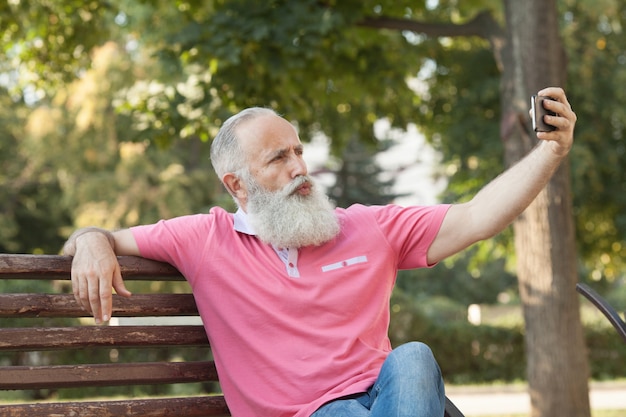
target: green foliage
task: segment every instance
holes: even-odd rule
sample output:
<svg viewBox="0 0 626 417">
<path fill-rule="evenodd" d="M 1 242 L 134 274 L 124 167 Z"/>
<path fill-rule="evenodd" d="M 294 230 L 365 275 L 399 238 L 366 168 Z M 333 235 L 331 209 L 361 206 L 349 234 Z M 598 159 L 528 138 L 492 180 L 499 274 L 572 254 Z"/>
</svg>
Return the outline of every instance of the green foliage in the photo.
<svg viewBox="0 0 626 417">
<path fill-rule="evenodd" d="M 430 309 L 427 305 L 429 301 L 413 304 L 393 305 L 390 331 L 391 343 L 395 346 L 414 340 L 422 341 L 432 349 L 438 361 L 445 379 L 449 382 L 457 384 L 478 383 L 494 381 L 513 381 L 525 379 L 525 357 L 523 332 L 521 328 L 503 328 L 483 325 L 473 326 L 463 319 L 466 310 L 461 308 L 454 312 L 448 306 L 441 309 L 441 304 L 436 301 L 440 308 L 434 307 L 429 314 L 424 312 Z M 394 298 L 398 301 L 397 294 Z"/>
<path fill-rule="evenodd" d="M 7 152 L 2 154 L 5 175 L 0 177 L 2 193 L 6 193 L 0 204 L 3 208 L 0 220 L 5 226 L 0 233 L 0 247 L 5 252 L 35 252 L 56 253 L 69 233 L 77 226 L 96 225 L 114 229 L 180 215 L 206 211 L 218 201 L 224 201 L 222 187 L 210 169 L 208 145 L 194 137 L 174 143 L 165 151 L 154 146 L 139 132 L 132 129 L 132 121 L 128 116 L 114 112 L 115 93 L 128 85 L 127 80 L 135 68 L 129 57 L 114 44 L 108 43 L 93 51 L 93 67 L 85 72 L 82 78 L 58 90 L 54 100 L 46 106 L 41 105 L 22 118 L 24 127 L 18 127 L 16 122 L 6 123 L 1 142 Z"/>
<path fill-rule="evenodd" d="M 13 103 L 10 94 L 6 89 L 0 88 L 0 102 L 3 108 L 14 110 L 5 112 L 0 117 L 0 252 L 25 253 L 55 251 L 64 240 L 58 233 L 58 226 L 69 222 L 69 213 L 62 208 L 60 186 L 55 176 L 46 164 L 38 164 L 29 157 L 31 150 L 25 141 L 23 128 L 27 123 L 26 107 L 18 103 Z"/>
<path fill-rule="evenodd" d="M 201 137 L 211 136 L 211 128 L 239 109 L 250 106 L 271 106 L 290 119 L 297 120 L 304 140 L 322 130 L 331 138 L 336 154 L 355 132 L 370 132 L 361 139 L 372 141 L 371 126 L 378 117 L 389 117 L 397 125 L 404 126 L 409 120 L 412 94 L 406 88 L 405 78 L 411 66 L 407 43 L 400 34 L 393 32 L 377 33 L 351 25 L 360 16 L 359 7 L 343 2 L 331 7 L 312 0 L 299 2 L 276 1 L 268 2 L 244 1 L 210 2 L 202 6 L 184 8 L 179 14 L 166 13 L 168 26 L 162 32 L 167 41 L 158 50 L 159 61 L 164 67 L 173 69 L 169 76 L 185 77 L 194 70 L 203 81 L 204 99 L 190 105 L 207 117 L 208 123 L 197 124 L 181 118 L 168 120 L 177 132 L 189 129 L 199 132 Z M 176 101 L 169 103 L 169 113 L 176 114 Z M 143 112 L 142 106 L 133 109 Z"/>
<path fill-rule="evenodd" d="M 473 38 L 450 39 L 446 40 L 423 38 L 414 46 L 415 54 L 422 57 L 421 68 L 417 78 L 421 85 L 414 99 L 416 110 L 413 115 L 413 119 L 432 146 L 442 154 L 441 169 L 449 184 L 440 196 L 441 202 L 456 203 L 469 200 L 487 183 L 504 170 L 503 146 L 500 140 L 500 74 L 488 45 L 483 39 Z M 488 269 L 492 266 L 504 266 L 509 271 L 514 270 L 514 253 L 511 230 L 507 230 L 496 237 L 476 244 L 477 250 L 473 250 L 474 259 L 467 263 L 471 270 Z M 444 13 L 438 9 L 434 12 Z"/>
<path fill-rule="evenodd" d="M 432 58 L 437 66 L 429 75 L 424 75 L 423 82 L 427 83 L 429 94 L 425 97 L 420 97 L 419 110 L 416 115 L 416 121 L 425 134 L 442 154 L 446 171 L 450 176 L 449 186 L 444 197 L 444 201 L 457 202 L 472 196 L 487 182 L 503 170 L 503 148 L 499 139 L 500 131 L 499 74 L 490 52 L 486 50 L 483 42 L 474 42 L 468 41 L 456 48 L 438 49 Z"/>
<path fill-rule="evenodd" d="M 578 244 L 584 256 L 588 276 L 595 281 L 604 278 L 613 281 L 623 276 L 626 247 L 626 196 L 624 192 L 626 185 L 626 92 L 620 87 L 626 80 L 626 38 L 623 31 L 626 26 L 626 14 L 620 2 L 611 0 L 599 3 L 584 1 L 563 1 L 563 32 L 569 55 L 569 78 L 570 102 L 578 117 L 576 136 L 577 141 L 572 152 L 572 179 Z"/>
<path fill-rule="evenodd" d="M 51 94 L 64 83 L 73 80 L 78 72 L 90 66 L 91 60 L 90 54 L 93 48 L 112 36 L 116 26 L 111 24 L 117 12 L 112 3 L 93 1 L 86 2 L 77 0 L 56 1 L 36 0 L 31 1 L 15 0 L 0 3 L 0 34 L 6 59 L 0 60 L 0 73 L 4 74 L 18 72 L 15 92 L 25 88 L 30 90 L 30 94 L 40 94 L 36 91 Z"/>
<path fill-rule="evenodd" d="M 443 201 L 463 201 L 502 170 L 502 146 L 499 140 L 499 72 L 487 43 L 479 38 L 440 38 L 391 30 L 373 30 L 355 24 L 365 17 L 385 16 L 430 22 L 463 23 L 485 9 L 502 21 L 500 1 L 442 2 L 273 1 L 260 3 L 252 0 L 151 2 L 127 0 L 114 3 L 63 1 L 11 1 L 1 5 L 0 26 L 5 56 L 0 62 L 3 107 L 16 110 L 3 118 L 1 148 L 5 178 L 17 179 L 28 158 L 76 155 L 64 162 L 78 171 L 86 161 L 110 172 L 117 163 L 107 146 L 114 146 L 105 136 L 117 135 L 119 141 L 168 146 L 181 137 L 210 141 L 223 120 L 244 106 L 261 105 L 273 107 L 298 123 L 304 140 L 322 131 L 331 139 L 332 152 L 338 156 L 356 134 L 360 141 L 374 143 L 371 126 L 376 119 L 387 116 L 395 127 L 414 121 L 443 156 L 443 172 L 451 177 Z M 624 92 L 616 87 L 624 77 L 624 13 L 617 2 L 560 1 L 562 31 L 569 55 L 569 96 L 579 116 L 577 142 L 571 156 L 578 238 L 588 274 L 594 279 L 619 279 L 623 266 L 625 232 L 623 179 Z M 2 189 L 7 208 L 1 217 L 4 250 L 47 250 L 58 243 L 59 231 L 47 232 L 54 245 L 15 242 L 23 227 L 49 231 L 52 224 L 65 224 L 76 215 L 69 201 L 53 201 L 68 188 L 52 169 L 45 171 L 41 159 L 39 177 L 23 201 L 16 200 L 16 181 Z M 70 96 L 80 104 L 85 97 L 69 93 L 63 86 L 103 63 L 95 60 L 97 48 L 110 40 L 118 45 L 120 57 L 108 61 L 118 68 L 97 72 L 106 100 L 96 108 L 107 120 L 77 135 L 73 119 L 79 111 L 58 95 Z M 37 152 L 22 153 L 20 126 L 26 125 L 25 103 L 51 106 L 67 120 L 54 117 L 57 141 L 28 142 Z M 501 249 L 479 251 L 490 256 L 511 253 L 509 237 L 491 243 Z M 407 80 L 416 76 L 420 83 L 417 94 L 407 87 Z M 35 213 L 15 219 L 16 211 L 35 207 Z M 111 181 L 103 172 L 98 182 Z M 90 149 L 79 149 L 91 140 Z"/>
<path fill-rule="evenodd" d="M 440 38 L 392 30 L 375 30 L 355 25 L 364 17 L 388 16 L 428 22 L 462 23 L 487 9 L 501 22 L 501 1 L 328 1 L 178 0 L 99 2 L 23 0 L 0 3 L 0 33 L 3 53 L 0 62 L 0 130 L 0 250 L 4 252 L 56 252 L 73 227 L 91 224 L 114 228 L 155 221 L 159 218 L 204 211 L 214 204 L 233 205 L 208 167 L 208 144 L 225 118 L 244 107 L 255 105 L 272 107 L 297 123 L 304 141 L 321 132 L 330 138 L 333 155 L 345 157 L 344 170 L 363 170 L 374 180 L 376 170 L 367 159 L 375 141 L 371 125 L 386 116 L 396 128 L 415 122 L 431 144 L 443 153 L 442 174 L 450 177 L 449 186 L 441 197 L 444 202 L 465 201 L 504 168 L 500 135 L 500 74 L 487 43 L 480 38 Z M 625 162 L 626 90 L 619 88 L 626 80 L 625 10 L 618 1 L 560 1 L 562 35 L 569 55 L 568 95 L 579 119 L 571 161 L 575 216 L 583 279 L 597 281 L 610 294 L 623 294 L 626 223 Z M 513 286 L 511 236 L 510 230 L 431 270 L 401 273 L 398 279 L 399 294 L 407 299 L 396 304 L 408 315 L 398 323 L 411 322 L 419 331 L 403 333 L 414 339 L 428 331 L 441 347 L 434 350 L 455 366 L 445 373 L 469 379 L 465 363 L 480 371 L 487 367 L 459 354 L 457 365 L 454 348 L 460 345 L 465 356 L 474 340 L 493 347 L 492 338 L 504 337 L 496 359 L 508 352 L 517 367 L 520 351 L 505 344 L 513 338 L 494 331 L 456 328 L 444 336 L 445 323 L 463 314 L 468 303 L 491 303 Z M 347 199 L 373 202 L 376 193 L 365 188 Z M 348 156 L 357 157 L 364 148 L 366 157 L 351 168 Z M 388 184 L 360 179 L 357 184 L 385 188 Z M 343 178 L 347 184 L 356 180 L 350 174 Z M 414 302 L 420 309 L 406 308 Z M 392 196 L 382 192 L 383 201 Z"/>
<path fill-rule="evenodd" d="M 341 166 L 335 173 L 335 184 L 328 190 L 328 194 L 338 207 L 347 207 L 356 203 L 371 205 L 380 205 L 389 203 L 400 196 L 390 191 L 394 183 L 393 179 L 385 181 L 380 179 L 382 170 L 374 159 L 378 149 L 364 145 L 362 141 L 355 138 L 350 141 L 342 153 Z M 388 142 L 382 141 L 380 148 L 384 148 Z"/>
<path fill-rule="evenodd" d="M 392 303 L 392 316 L 390 334 L 393 346 L 416 340 L 426 343 L 434 352 L 446 381 L 455 384 L 476 384 L 494 382 L 514 382 L 526 379 L 524 328 L 521 324 L 508 326 L 472 325 L 460 317 L 466 310 L 452 308 L 448 305 L 441 308 L 441 304 L 436 298 L 433 306 L 427 306 L 429 300 L 407 302 L 411 299 L 404 295 L 396 294 Z M 591 376 L 594 380 L 608 380 L 626 377 L 626 369 L 614 366 L 626 357 L 626 346 L 612 327 L 598 323 L 585 326 L 585 336 L 589 352 Z"/>
<path fill-rule="evenodd" d="M 602 326 L 586 327 L 585 338 L 589 353 L 590 368 L 592 373 L 591 377 L 596 380 L 609 380 L 624 377 L 624 373 L 623 369 L 616 369 L 615 363 L 623 363 L 626 353 L 626 346 L 623 341 L 618 335 L 612 327 Z"/>
<path fill-rule="evenodd" d="M 429 269 L 410 270 L 400 271 L 397 279 L 396 288 L 410 296 L 418 303 L 423 303 L 434 297 L 445 297 L 459 304 L 465 310 L 470 304 L 498 304 L 498 297 L 502 294 L 507 294 L 507 298 L 514 300 L 517 292 L 513 290 L 516 284 L 516 278 L 513 274 L 507 273 L 504 265 L 505 259 L 501 256 L 491 254 L 479 255 L 483 259 L 491 257 L 492 261 L 484 264 L 474 265 L 477 252 L 488 245 L 476 246 L 448 261 Z"/>
</svg>

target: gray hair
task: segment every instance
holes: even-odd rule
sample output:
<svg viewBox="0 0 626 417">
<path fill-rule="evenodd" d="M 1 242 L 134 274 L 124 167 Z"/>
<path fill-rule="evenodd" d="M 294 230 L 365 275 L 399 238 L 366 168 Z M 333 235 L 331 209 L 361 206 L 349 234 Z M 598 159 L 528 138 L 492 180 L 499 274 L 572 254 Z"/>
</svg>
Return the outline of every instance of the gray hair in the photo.
<svg viewBox="0 0 626 417">
<path fill-rule="evenodd" d="M 261 116 L 270 115 L 279 115 L 273 110 L 268 108 L 256 107 L 252 107 L 244 110 L 228 118 L 223 124 L 211 145 L 210 154 L 211 162 L 216 173 L 221 180 L 224 174 L 230 172 L 235 173 L 246 167 L 246 162 L 244 154 L 236 134 L 237 129 L 241 124 Z"/>
</svg>

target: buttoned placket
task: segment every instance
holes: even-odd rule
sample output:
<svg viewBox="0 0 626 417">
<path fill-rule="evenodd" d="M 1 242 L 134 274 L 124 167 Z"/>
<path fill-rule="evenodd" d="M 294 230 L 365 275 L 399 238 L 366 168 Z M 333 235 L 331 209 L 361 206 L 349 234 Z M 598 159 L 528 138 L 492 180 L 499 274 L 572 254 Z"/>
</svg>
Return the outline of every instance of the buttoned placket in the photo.
<svg viewBox="0 0 626 417">
<path fill-rule="evenodd" d="M 283 262 L 285 265 L 288 276 L 294 278 L 299 278 L 300 276 L 298 268 L 298 249 L 294 248 L 279 248 L 273 245 L 272 246 L 275 252 Z M 249 224 L 247 220 L 247 214 L 239 208 L 234 215 L 234 228 L 236 231 L 250 235 L 257 235 Z"/>
<path fill-rule="evenodd" d="M 298 249 L 292 248 L 277 248 L 276 246 L 272 246 L 278 255 L 285 265 L 288 276 L 295 278 L 299 278 L 300 276 L 298 268 Z"/>
</svg>

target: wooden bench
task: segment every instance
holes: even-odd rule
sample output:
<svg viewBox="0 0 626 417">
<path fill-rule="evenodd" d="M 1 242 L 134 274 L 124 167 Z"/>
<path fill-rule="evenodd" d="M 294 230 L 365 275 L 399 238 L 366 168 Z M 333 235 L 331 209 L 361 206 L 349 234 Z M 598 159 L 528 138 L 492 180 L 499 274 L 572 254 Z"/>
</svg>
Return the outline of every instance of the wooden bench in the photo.
<svg viewBox="0 0 626 417">
<path fill-rule="evenodd" d="M 210 352 L 206 335 L 201 325 L 113 325 L 95 326 L 91 318 L 76 303 L 72 294 L 25 291 L 19 293 L 0 293 L 0 319 L 19 319 L 19 327 L 3 326 L 0 330 L 0 400 L 4 391 L 57 390 L 73 388 L 104 387 L 165 386 L 180 384 L 217 382 L 218 378 L 213 361 L 209 360 Z M 126 394 L 122 399 L 81 401 L 71 400 L 21 400 L 16 403 L 0 402 L 0 417 L 118 417 L 122 416 L 145 417 L 161 417 L 230 416 L 222 394 L 204 393 L 200 395 L 134 397 Z M 198 316 L 193 296 L 187 293 L 136 293 L 129 299 L 113 295 L 113 317 L 120 318 L 159 317 L 165 320 L 171 316 Z M 0 254 L 0 280 L 19 280 L 18 288 L 33 280 L 53 281 L 69 288 L 71 258 L 53 255 L 22 255 Z M 36 354 L 43 351 L 73 352 L 103 349 L 116 354 L 94 363 L 77 363 L 72 365 L 49 363 L 20 365 L 6 362 L 9 354 Z M 169 265 L 134 257 L 118 257 L 124 280 L 178 281 L 185 280 L 177 270 Z M 173 348 L 197 350 L 202 348 L 202 357 L 207 360 L 122 361 L 123 351 L 133 349 Z M 446 417 L 463 417 L 457 408 L 448 400 L 446 406 Z M 49 326 L 46 321 L 52 318 L 69 319 L 69 324 Z"/>
</svg>

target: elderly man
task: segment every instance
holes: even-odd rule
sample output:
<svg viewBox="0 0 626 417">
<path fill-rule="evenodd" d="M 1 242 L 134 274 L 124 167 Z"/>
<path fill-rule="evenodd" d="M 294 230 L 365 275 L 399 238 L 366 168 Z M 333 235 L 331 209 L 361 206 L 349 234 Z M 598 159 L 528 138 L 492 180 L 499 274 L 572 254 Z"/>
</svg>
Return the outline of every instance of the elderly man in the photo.
<svg viewBox="0 0 626 417">
<path fill-rule="evenodd" d="M 430 349 L 422 343 L 414 342 L 392 349 L 387 334 L 389 322 L 389 301 L 398 269 L 429 267 L 476 242 L 499 233 L 526 208 L 546 184 L 572 146 L 576 118 L 561 88 L 546 88 L 538 94 L 553 97 L 555 101 L 546 100 L 544 106 L 557 114 L 544 119 L 557 130 L 537 133 L 540 143 L 530 154 L 481 190 L 472 200 L 464 204 L 404 207 L 354 205 L 348 208 L 333 208 L 308 175 L 303 158 L 303 147 L 293 126 L 269 109 L 249 108 L 227 120 L 212 144 L 211 158 L 215 171 L 240 208 L 233 214 L 215 206 L 209 213 L 185 216 L 113 232 L 95 228 L 78 229 L 68 240 L 63 253 L 73 256 L 72 280 L 76 301 L 93 314 L 97 323 L 111 319 L 113 287 L 121 296 L 131 296 L 123 282 L 115 255 L 135 255 L 170 263 L 180 270 L 191 285 L 213 352 L 226 400 L 234 417 L 443 416 L 445 395 L 441 373 Z"/>
</svg>

